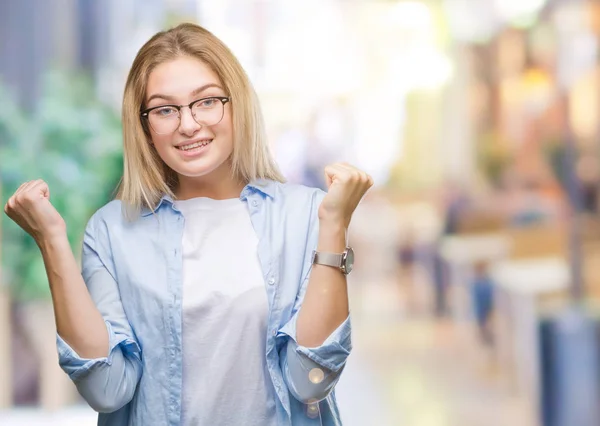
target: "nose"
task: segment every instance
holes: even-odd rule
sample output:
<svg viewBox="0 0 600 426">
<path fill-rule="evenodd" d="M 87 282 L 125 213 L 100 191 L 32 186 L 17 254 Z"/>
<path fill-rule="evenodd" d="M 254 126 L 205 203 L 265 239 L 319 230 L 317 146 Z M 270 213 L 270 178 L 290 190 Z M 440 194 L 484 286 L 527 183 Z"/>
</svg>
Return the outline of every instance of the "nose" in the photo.
<svg viewBox="0 0 600 426">
<path fill-rule="evenodd" d="M 179 129 L 180 133 L 187 136 L 191 136 L 197 132 L 202 126 L 196 122 L 189 107 L 185 107 L 180 109 L 180 122 Z"/>
</svg>

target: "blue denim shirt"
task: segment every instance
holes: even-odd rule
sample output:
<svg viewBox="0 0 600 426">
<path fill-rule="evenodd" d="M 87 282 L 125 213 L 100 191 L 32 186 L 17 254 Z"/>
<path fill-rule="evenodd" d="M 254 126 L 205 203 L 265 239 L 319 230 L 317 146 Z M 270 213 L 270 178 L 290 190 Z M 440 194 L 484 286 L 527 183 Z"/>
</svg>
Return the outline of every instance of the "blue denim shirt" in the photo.
<svg viewBox="0 0 600 426">
<path fill-rule="evenodd" d="M 82 257 L 82 274 L 91 295 L 105 321 L 109 337 L 109 352 L 106 358 L 83 359 L 61 338 L 57 336 L 60 365 L 75 383 L 80 393 L 94 410 L 99 411 L 98 425 L 123 426 L 179 425 L 181 416 L 182 367 L 182 242 L 184 219 L 169 197 L 163 197 L 154 213 L 146 209 L 135 222 L 124 219 L 121 202 L 116 199 L 102 208 L 89 220 L 84 237 Z M 265 350 L 266 364 L 275 389 L 278 425 L 341 425 L 333 390 L 351 350 L 350 319 L 346 319 L 318 348 L 308 348 L 296 344 L 296 319 L 303 300 L 311 268 L 311 255 L 318 241 L 318 208 L 325 194 L 317 189 L 259 179 L 247 185 L 239 197 L 247 203 L 252 223 L 259 240 L 258 252 L 269 303 L 267 341 Z M 320 368 L 325 378 L 319 383 L 309 381 L 309 371 Z M 229 401 L 232 410 L 236 409 L 235 401 Z M 239 354 L 239 362 L 244 362 L 244 354 Z"/>
</svg>

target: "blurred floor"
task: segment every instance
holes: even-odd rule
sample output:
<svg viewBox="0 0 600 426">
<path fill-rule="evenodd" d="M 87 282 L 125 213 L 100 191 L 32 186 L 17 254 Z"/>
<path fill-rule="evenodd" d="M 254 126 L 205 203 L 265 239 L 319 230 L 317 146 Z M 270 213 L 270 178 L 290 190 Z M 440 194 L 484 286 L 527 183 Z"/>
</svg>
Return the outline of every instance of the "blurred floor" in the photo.
<svg viewBox="0 0 600 426">
<path fill-rule="evenodd" d="M 362 295 L 377 294 L 378 303 L 361 303 L 359 298 L 353 296 L 353 337 L 354 351 L 338 387 L 337 392 L 345 426 L 381 425 L 388 426 L 533 426 L 521 401 L 511 391 L 507 379 L 495 370 L 491 352 L 482 349 L 469 325 L 457 326 L 448 321 L 435 320 L 419 307 L 412 306 L 413 312 L 403 312 L 402 305 L 406 306 L 406 295 L 410 285 L 399 286 L 391 280 L 386 283 L 367 284 L 359 290 Z"/>
</svg>

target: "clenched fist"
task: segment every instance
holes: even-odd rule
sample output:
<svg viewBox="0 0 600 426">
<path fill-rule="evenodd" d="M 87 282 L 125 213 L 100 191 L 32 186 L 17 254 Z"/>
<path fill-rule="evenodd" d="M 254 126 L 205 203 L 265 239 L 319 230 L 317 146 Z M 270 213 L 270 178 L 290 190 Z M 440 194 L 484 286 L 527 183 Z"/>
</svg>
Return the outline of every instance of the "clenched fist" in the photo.
<svg viewBox="0 0 600 426">
<path fill-rule="evenodd" d="M 50 202 L 50 194 L 48 185 L 42 180 L 37 180 L 23 183 L 10 198 L 4 208 L 5 213 L 22 228 L 35 239 L 38 244 L 42 241 L 57 236 L 66 235 L 66 225 L 62 217 Z"/>
<path fill-rule="evenodd" d="M 362 198 L 367 191 L 373 184 L 372 178 L 366 173 L 346 163 L 336 163 L 325 167 L 325 176 L 328 189 L 327 194 L 324 198 L 319 208 L 319 218 L 321 221 L 336 222 L 341 224 L 347 229 L 353 213 Z"/>
</svg>

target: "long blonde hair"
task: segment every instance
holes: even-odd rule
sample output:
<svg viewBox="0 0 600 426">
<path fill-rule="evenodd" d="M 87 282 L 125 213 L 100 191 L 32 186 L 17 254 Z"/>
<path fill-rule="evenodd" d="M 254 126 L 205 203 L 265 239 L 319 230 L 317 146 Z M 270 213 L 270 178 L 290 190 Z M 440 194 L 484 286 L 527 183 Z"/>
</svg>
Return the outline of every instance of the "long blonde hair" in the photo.
<svg viewBox="0 0 600 426">
<path fill-rule="evenodd" d="M 163 162 L 149 142 L 150 134 L 140 117 L 140 111 L 144 106 L 148 76 L 157 65 L 182 56 L 198 58 L 216 73 L 231 100 L 233 131 L 232 175 L 246 182 L 259 178 L 284 181 L 269 151 L 259 100 L 246 73 L 236 58 L 226 45 L 209 31 L 197 25 L 186 23 L 154 35 L 139 51 L 133 62 L 125 87 L 122 112 L 124 155 L 124 170 L 117 196 L 123 203 L 128 217 L 132 219 L 138 216 L 142 208 L 154 209 L 162 196 L 168 195 L 175 199 L 174 190 L 178 181 L 176 173 Z"/>
</svg>

